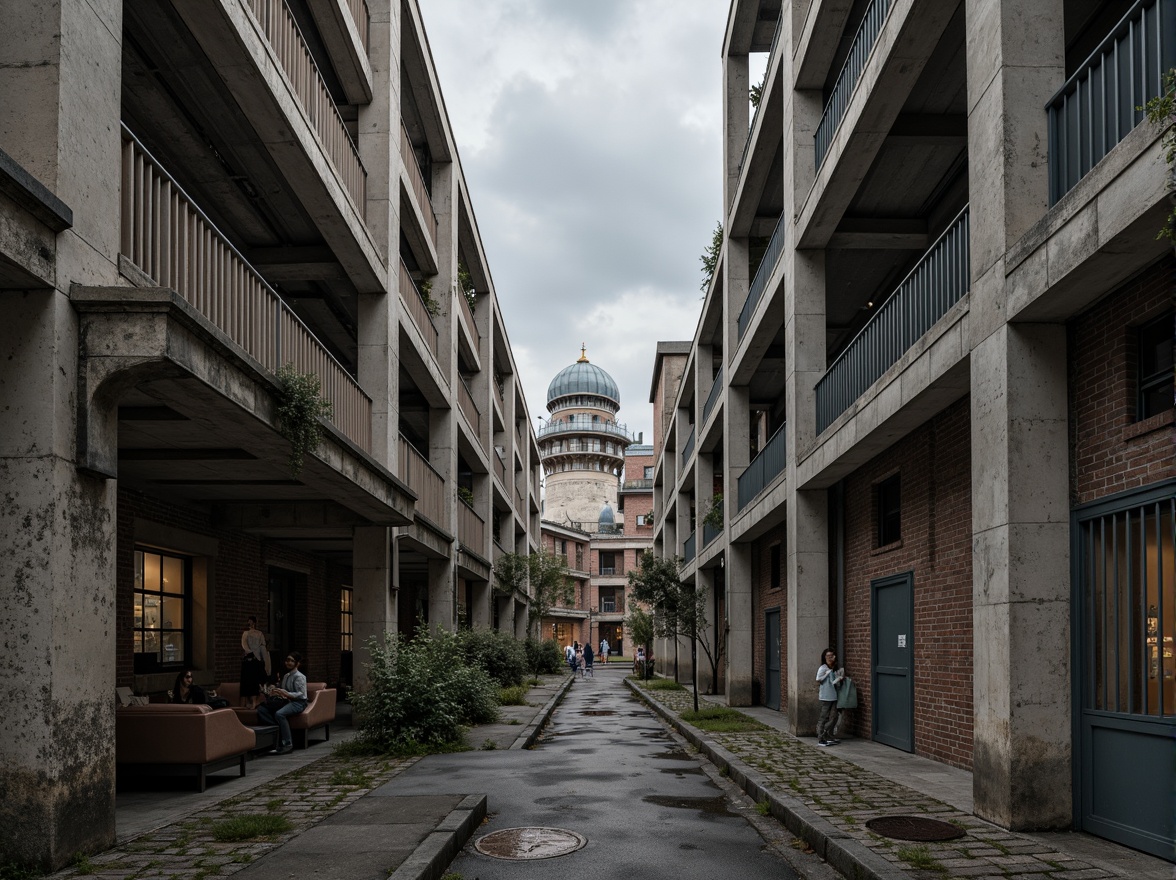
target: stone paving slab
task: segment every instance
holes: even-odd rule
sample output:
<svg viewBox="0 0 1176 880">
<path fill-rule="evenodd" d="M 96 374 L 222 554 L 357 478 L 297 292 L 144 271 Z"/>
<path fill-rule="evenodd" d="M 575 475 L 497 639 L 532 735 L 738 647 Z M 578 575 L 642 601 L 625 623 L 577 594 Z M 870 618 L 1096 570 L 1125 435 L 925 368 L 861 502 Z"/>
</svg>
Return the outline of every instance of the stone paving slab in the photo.
<svg viewBox="0 0 1176 880">
<path fill-rule="evenodd" d="M 770 729 L 751 733 L 716 733 L 700 731 L 679 717 L 693 708 L 690 691 L 646 690 L 630 678 L 626 683 L 757 801 L 768 803 L 772 814 L 848 877 L 873 878 L 965 877 L 981 879 L 1015 877 L 1019 880 L 1095 880 L 1136 875 L 1112 872 L 1067 855 L 1034 838 L 1013 833 L 841 759 L 831 750 L 818 748 L 784 732 Z M 881 837 L 864 827 L 869 818 L 894 814 L 930 816 L 965 829 L 968 836 L 951 841 L 918 843 Z M 726 708 L 723 704 L 699 697 L 699 708 Z"/>
</svg>

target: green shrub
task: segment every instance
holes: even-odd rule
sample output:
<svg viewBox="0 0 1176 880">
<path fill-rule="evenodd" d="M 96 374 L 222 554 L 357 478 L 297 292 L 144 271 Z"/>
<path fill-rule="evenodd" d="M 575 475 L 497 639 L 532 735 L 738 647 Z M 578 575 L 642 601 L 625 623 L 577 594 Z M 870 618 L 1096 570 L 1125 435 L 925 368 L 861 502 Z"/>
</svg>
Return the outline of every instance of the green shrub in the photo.
<svg viewBox="0 0 1176 880">
<path fill-rule="evenodd" d="M 529 668 L 537 674 L 559 674 L 565 667 L 565 657 L 563 651 L 554 639 L 538 640 L 529 637 L 524 645 Z"/>
<path fill-rule="evenodd" d="M 523 685 L 516 685 L 511 687 L 501 688 L 499 692 L 499 704 L 506 706 L 522 706 L 527 705 L 526 698 L 527 687 Z"/>
<path fill-rule="evenodd" d="M 680 691 L 685 690 L 684 686 L 672 679 L 664 678 L 652 678 L 646 681 L 641 681 L 639 676 L 629 676 L 634 679 L 641 682 L 641 686 L 648 690 L 655 691 Z"/>
<path fill-rule="evenodd" d="M 459 639 L 467 664 L 481 666 L 502 688 L 521 684 L 528 669 L 527 655 L 522 643 L 511 635 L 491 629 L 479 628 L 460 632 Z"/>
<path fill-rule="evenodd" d="M 356 749 L 398 754 L 424 747 L 429 748 L 462 742 L 463 726 L 496 721 L 498 713 L 498 688 L 483 668 L 467 664 L 462 646 L 454 633 L 422 628 L 412 640 L 389 633 L 384 644 L 373 638 L 366 644 L 372 660 L 369 664 L 369 690 L 353 695 L 353 707 L 359 728 Z"/>
</svg>

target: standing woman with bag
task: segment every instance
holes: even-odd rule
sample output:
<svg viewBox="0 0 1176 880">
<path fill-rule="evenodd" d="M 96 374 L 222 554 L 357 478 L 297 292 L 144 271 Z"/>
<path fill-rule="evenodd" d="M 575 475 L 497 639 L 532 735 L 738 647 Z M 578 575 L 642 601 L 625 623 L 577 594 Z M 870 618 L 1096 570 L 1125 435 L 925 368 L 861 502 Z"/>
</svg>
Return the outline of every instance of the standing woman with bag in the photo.
<svg viewBox="0 0 1176 880">
<path fill-rule="evenodd" d="M 270 661 L 264 633 L 256 628 L 257 619 L 254 615 L 247 618 L 247 626 L 241 636 L 241 646 L 244 653 L 241 666 L 240 693 L 244 707 L 250 709 L 256 708 L 261 701 L 261 686 L 267 681 L 270 670 Z"/>
<path fill-rule="evenodd" d="M 817 728 L 817 746 L 826 746 L 835 745 L 839 743 L 833 736 L 838 718 L 838 688 L 844 678 L 844 669 L 837 669 L 837 653 L 829 647 L 822 654 L 822 661 L 816 675 L 816 680 L 819 684 L 818 697 L 820 704 L 820 712 Z"/>
</svg>

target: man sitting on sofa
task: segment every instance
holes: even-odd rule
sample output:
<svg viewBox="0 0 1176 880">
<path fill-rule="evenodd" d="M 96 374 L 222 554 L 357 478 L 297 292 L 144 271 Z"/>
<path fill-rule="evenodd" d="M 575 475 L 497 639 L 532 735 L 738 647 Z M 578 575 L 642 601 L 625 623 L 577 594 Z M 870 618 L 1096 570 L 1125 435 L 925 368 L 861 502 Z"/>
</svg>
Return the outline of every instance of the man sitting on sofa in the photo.
<svg viewBox="0 0 1176 880">
<path fill-rule="evenodd" d="M 288 718 L 301 713 L 305 710 L 308 702 L 307 683 L 305 676 L 299 669 L 302 655 L 296 652 L 291 652 L 285 659 L 286 672 L 281 681 L 281 687 L 270 688 L 266 701 L 258 706 L 257 710 L 260 720 L 269 725 L 277 724 L 280 730 L 278 747 L 272 750 L 271 754 L 285 754 L 293 751 L 292 735 Z M 282 699 L 286 701 L 284 705 L 278 705 Z"/>
</svg>

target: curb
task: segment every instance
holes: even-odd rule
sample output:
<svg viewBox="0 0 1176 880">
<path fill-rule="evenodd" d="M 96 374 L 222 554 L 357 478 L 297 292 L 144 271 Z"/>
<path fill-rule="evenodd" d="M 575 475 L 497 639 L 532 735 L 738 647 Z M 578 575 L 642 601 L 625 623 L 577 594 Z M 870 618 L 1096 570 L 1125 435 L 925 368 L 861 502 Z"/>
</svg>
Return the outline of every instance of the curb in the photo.
<svg viewBox="0 0 1176 880">
<path fill-rule="evenodd" d="M 768 801 L 772 815 L 792 833 L 810 845 L 816 854 L 845 876 L 854 880 L 910 880 L 910 874 L 892 864 L 818 814 L 797 798 L 780 793 L 768 785 L 761 774 L 742 763 L 737 757 L 705 737 L 703 732 L 683 721 L 648 695 L 626 678 L 624 683 L 631 691 L 684 737 L 733 782 L 758 803 Z"/>
<path fill-rule="evenodd" d="M 475 829 L 480 826 L 487 814 L 487 799 L 485 795 L 469 795 L 460 802 L 417 847 L 413 852 L 390 876 L 390 880 L 438 880 L 472 835 Z"/>
<path fill-rule="evenodd" d="M 511 750 L 531 748 L 537 741 L 542 729 L 549 720 L 555 709 L 565 696 L 574 681 L 574 676 L 568 676 L 565 681 L 543 707 L 532 719 L 509 748 Z"/>
</svg>

